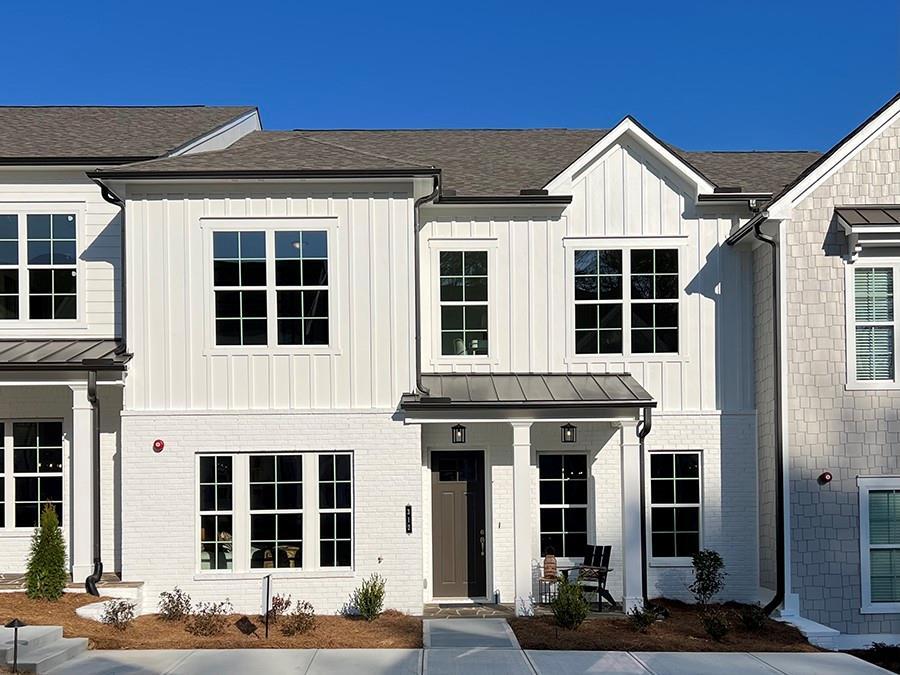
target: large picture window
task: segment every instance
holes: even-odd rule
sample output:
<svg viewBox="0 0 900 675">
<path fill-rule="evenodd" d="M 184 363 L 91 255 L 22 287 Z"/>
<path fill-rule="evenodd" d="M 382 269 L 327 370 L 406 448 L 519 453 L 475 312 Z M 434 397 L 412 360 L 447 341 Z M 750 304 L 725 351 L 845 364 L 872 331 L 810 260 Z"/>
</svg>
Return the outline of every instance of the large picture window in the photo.
<svg viewBox="0 0 900 675">
<path fill-rule="evenodd" d="M 658 559 L 689 558 L 700 549 L 701 497 L 701 454 L 697 452 L 655 452 L 650 454 L 650 512 L 651 556 Z"/>
<path fill-rule="evenodd" d="M 551 552 L 560 557 L 576 558 L 584 556 L 587 540 L 588 488 L 588 473 L 587 454 L 545 454 L 538 455 L 539 471 L 540 529 L 541 556 Z"/>
<path fill-rule="evenodd" d="M 895 379 L 895 358 L 894 335 L 895 331 L 893 269 L 888 267 L 855 268 L 854 275 L 854 291 L 855 363 L 856 379 L 860 381 L 891 381 Z"/>
<path fill-rule="evenodd" d="M 486 251 L 441 251 L 439 255 L 441 336 L 441 354 L 445 356 L 483 356 L 488 354 L 488 255 Z"/>
<path fill-rule="evenodd" d="M 57 421 L 36 422 L 16 422 L 12 423 L 13 457 L 12 475 L 14 484 L 14 526 L 32 528 L 38 525 L 41 510 L 46 503 L 55 508 L 60 524 L 63 516 L 63 480 L 62 423 Z"/>
<path fill-rule="evenodd" d="M 575 250 L 574 255 L 574 342 L 576 355 L 613 354 L 677 353 L 679 349 L 679 296 L 678 249 L 606 250 Z"/>
</svg>

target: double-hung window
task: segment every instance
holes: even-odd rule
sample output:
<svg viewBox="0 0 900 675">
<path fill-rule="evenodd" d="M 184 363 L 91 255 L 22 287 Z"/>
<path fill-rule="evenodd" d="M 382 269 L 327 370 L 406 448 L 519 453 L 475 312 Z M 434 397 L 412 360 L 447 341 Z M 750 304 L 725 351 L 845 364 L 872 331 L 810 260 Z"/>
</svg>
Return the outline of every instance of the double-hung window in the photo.
<svg viewBox="0 0 900 675">
<path fill-rule="evenodd" d="M 486 251 L 440 251 L 439 258 L 441 352 L 442 356 L 484 356 L 488 354 L 488 255 Z"/>
<path fill-rule="evenodd" d="M 857 479 L 859 488 L 861 584 L 862 588 L 862 613 L 900 613 L 900 477 L 882 477 L 861 477 Z"/>
<path fill-rule="evenodd" d="M 278 230 L 275 234 L 275 257 L 278 328 L 278 345 L 328 345 L 328 262 L 326 233 L 321 231 L 291 232 Z"/>
<path fill-rule="evenodd" d="M 588 490 L 588 466 L 586 454 L 542 454 L 538 455 L 539 471 L 540 531 L 541 556 L 551 552 L 560 557 L 577 558 L 584 556 L 587 538 Z"/>
<path fill-rule="evenodd" d="M 863 382 L 890 382 L 895 380 L 895 322 L 893 277 L 894 269 L 890 267 L 856 267 L 853 276 L 854 321 L 855 359 L 855 380 Z"/>
<path fill-rule="evenodd" d="M 677 249 L 610 249 L 606 250 L 575 250 L 574 255 L 574 306 L 575 355 L 615 354 L 677 353 L 679 349 L 679 282 Z"/>
<path fill-rule="evenodd" d="M 39 523 L 40 513 L 45 504 L 49 504 L 55 509 L 60 523 L 63 515 L 63 478 L 62 423 L 57 421 L 12 422 L 13 459 L 12 474 L 14 489 L 14 527 L 36 527 Z"/>
<path fill-rule="evenodd" d="M 320 563 L 321 567 L 350 567 L 352 563 L 352 457 L 347 453 L 341 454 L 324 454 L 319 456 L 319 483 Z"/>
<path fill-rule="evenodd" d="M 267 303 L 266 250 L 265 233 L 260 231 L 246 232 L 215 232 L 213 236 L 213 278 L 215 299 L 216 345 L 265 345 L 267 341 Z"/>
<path fill-rule="evenodd" d="M 651 556 L 656 559 L 688 559 L 700 549 L 701 517 L 701 452 L 692 451 L 688 452 L 653 452 L 650 456 L 650 534 Z"/>
<path fill-rule="evenodd" d="M 200 456 L 199 469 L 200 558 L 201 570 L 229 570 L 233 568 L 233 538 L 234 528 L 233 505 L 233 457 L 228 455 Z"/>
<path fill-rule="evenodd" d="M 249 457 L 250 513 L 250 538 L 251 552 L 250 567 L 255 568 L 272 567 L 277 568 L 302 567 L 303 489 L 302 456 L 295 455 L 253 455 Z"/>
<path fill-rule="evenodd" d="M 17 215 L 0 214 L 0 320 L 14 320 L 19 318 L 19 282 L 18 219 Z"/>
</svg>

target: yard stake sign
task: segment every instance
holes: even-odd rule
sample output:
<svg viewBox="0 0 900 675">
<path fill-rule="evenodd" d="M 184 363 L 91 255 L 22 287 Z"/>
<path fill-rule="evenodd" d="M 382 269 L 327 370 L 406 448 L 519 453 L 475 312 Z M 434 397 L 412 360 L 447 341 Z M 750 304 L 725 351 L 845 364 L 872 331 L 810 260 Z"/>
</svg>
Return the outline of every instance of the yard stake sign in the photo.
<svg viewBox="0 0 900 675">
<path fill-rule="evenodd" d="M 261 612 L 264 618 L 265 624 L 265 638 L 268 639 L 269 629 L 269 617 L 271 609 L 272 590 L 271 585 L 271 573 L 262 578 L 261 597 Z"/>
</svg>

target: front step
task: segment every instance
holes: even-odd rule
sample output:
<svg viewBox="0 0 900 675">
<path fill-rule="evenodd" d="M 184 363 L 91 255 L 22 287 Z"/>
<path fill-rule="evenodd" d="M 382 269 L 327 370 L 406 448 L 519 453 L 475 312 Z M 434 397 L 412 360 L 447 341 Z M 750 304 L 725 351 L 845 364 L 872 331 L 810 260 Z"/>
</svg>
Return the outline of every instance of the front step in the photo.
<svg viewBox="0 0 900 675">
<path fill-rule="evenodd" d="M 26 626 L 18 629 L 18 645 L 20 658 L 26 649 L 34 650 L 39 649 L 62 639 L 64 630 L 58 626 Z M 14 630 L 9 628 L 0 628 L 0 663 L 12 663 Z"/>
<path fill-rule="evenodd" d="M 18 668 L 19 672 L 40 673 L 46 673 L 52 669 L 74 658 L 86 650 L 88 646 L 88 638 L 63 638 L 46 646 L 35 649 L 27 650 L 23 653 L 20 645 Z M 12 653 L 8 658 L 7 665 L 12 667 Z"/>
</svg>

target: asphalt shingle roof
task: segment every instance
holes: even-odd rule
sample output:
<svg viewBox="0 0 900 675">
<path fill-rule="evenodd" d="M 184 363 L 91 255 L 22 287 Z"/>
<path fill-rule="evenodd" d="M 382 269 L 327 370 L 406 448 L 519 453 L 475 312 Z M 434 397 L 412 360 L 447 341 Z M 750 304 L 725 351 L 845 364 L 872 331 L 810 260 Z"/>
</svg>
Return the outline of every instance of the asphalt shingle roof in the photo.
<svg viewBox="0 0 900 675">
<path fill-rule="evenodd" d="M 432 167 L 441 169 L 444 190 L 456 190 L 459 196 L 517 196 L 522 189 L 540 189 L 601 139 L 609 129 L 571 129 L 477 130 L 446 130 L 309 130 L 252 132 L 225 150 L 174 158 L 154 160 L 110 170 L 106 173 L 257 171 L 297 171 L 421 169 Z M 816 152 L 690 152 L 669 147 L 717 186 L 739 187 L 745 192 L 776 193 L 821 155 Z"/>
<path fill-rule="evenodd" d="M 14 160 L 41 159 L 72 160 L 86 158 L 102 163 L 102 159 L 144 159 L 162 156 L 232 120 L 251 111 L 254 107 L 217 107 L 195 106 L 157 107 L 108 107 L 98 106 L 0 107 L 0 162 L 9 163 Z"/>
</svg>

